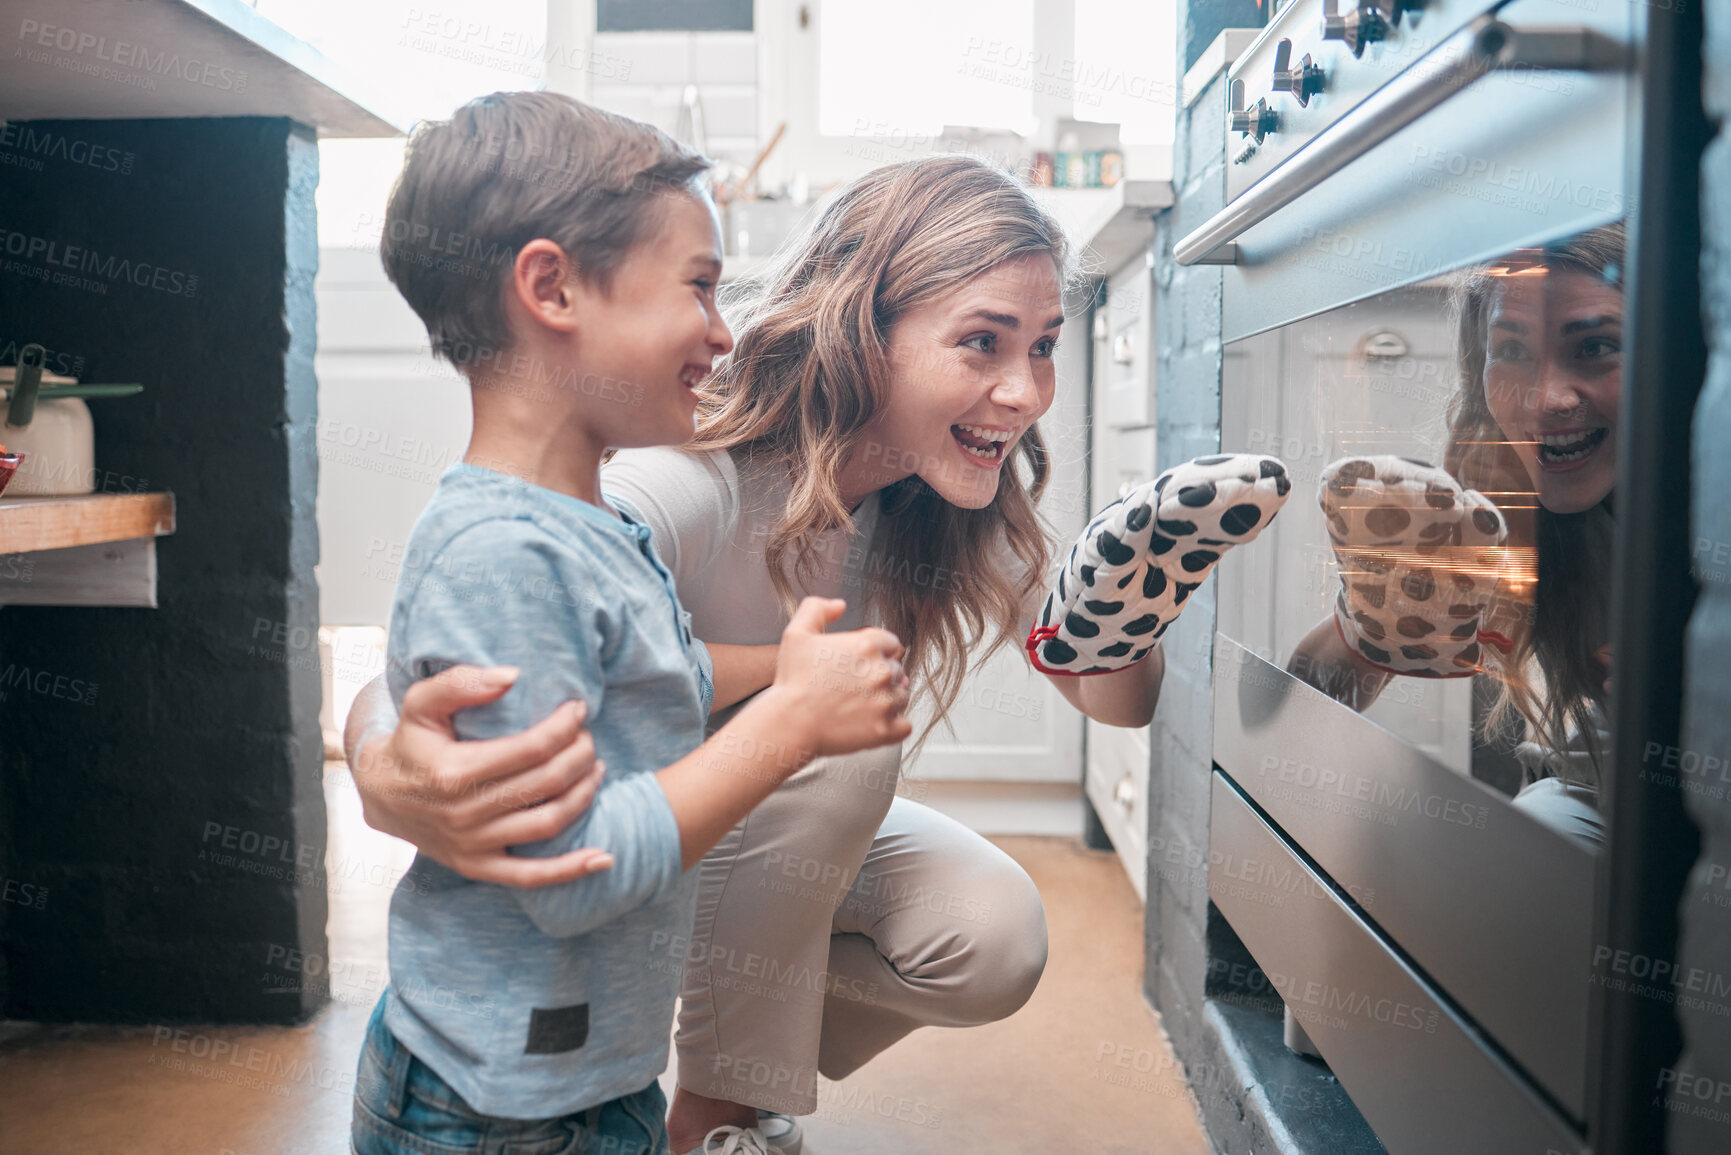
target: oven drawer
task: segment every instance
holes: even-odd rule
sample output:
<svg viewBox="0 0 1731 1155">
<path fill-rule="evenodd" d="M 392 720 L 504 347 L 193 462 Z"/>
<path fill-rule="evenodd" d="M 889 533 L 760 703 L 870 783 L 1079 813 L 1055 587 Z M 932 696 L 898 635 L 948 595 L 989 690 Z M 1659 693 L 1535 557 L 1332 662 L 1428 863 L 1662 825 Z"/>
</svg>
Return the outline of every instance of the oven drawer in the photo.
<svg viewBox="0 0 1731 1155">
<path fill-rule="evenodd" d="M 1222 635 L 1216 635 L 1214 761 L 1342 890 L 1356 898 L 1372 920 L 1574 1117 L 1584 1116 L 1595 866 L 1590 850 L 1509 805 L 1505 796 L 1426 757 L 1407 743 Z"/>
<path fill-rule="evenodd" d="M 1439 998 L 1427 980 L 1390 949 L 1367 922 L 1336 896 L 1325 879 L 1302 861 L 1273 827 L 1263 820 L 1218 770 L 1213 777 L 1208 886 L 1210 895 L 1392 1155 L 1573 1155 L 1585 1149 L 1579 1136 Z"/>
</svg>

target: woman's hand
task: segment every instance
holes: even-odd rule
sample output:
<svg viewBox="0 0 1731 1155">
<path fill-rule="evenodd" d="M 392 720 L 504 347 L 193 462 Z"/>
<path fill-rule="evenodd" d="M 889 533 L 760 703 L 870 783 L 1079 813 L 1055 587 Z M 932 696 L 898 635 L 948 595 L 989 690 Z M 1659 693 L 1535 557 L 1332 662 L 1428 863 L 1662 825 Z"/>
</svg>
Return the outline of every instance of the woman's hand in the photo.
<svg viewBox="0 0 1731 1155">
<path fill-rule="evenodd" d="M 1096 515 L 1070 550 L 1024 646 L 1033 665 L 1045 674 L 1063 676 L 1106 674 L 1136 665 L 1150 652 L 1227 550 L 1252 541 L 1281 509 L 1292 489 L 1284 466 L 1277 458 L 1250 454 L 1197 457 L 1140 486 Z"/>
<path fill-rule="evenodd" d="M 1070 550 L 1024 644 L 1030 660 L 1079 711 L 1104 724 L 1137 729 L 1150 723 L 1158 701 L 1166 664 L 1157 643 L 1219 559 L 1229 548 L 1252 541 L 1280 510 L 1292 489 L 1283 464 L 1270 456 L 1243 454 L 1204 456 L 1164 472 L 1098 513 Z"/>
<path fill-rule="evenodd" d="M 595 759 L 592 739 L 583 725 L 587 704 L 569 701 L 540 723 L 518 734 L 484 741 L 458 741 L 450 720 L 457 711 L 497 700 L 516 682 L 516 669 L 457 666 L 410 686 L 398 720 L 381 677 L 365 687 L 354 703 L 345 730 L 345 747 L 368 824 L 412 843 L 425 855 L 472 880 L 518 887 L 537 887 L 569 881 L 612 866 L 612 856 L 594 847 L 551 858 L 514 857 L 505 848 L 550 838 L 586 812 L 601 782 L 605 767 Z"/>
</svg>

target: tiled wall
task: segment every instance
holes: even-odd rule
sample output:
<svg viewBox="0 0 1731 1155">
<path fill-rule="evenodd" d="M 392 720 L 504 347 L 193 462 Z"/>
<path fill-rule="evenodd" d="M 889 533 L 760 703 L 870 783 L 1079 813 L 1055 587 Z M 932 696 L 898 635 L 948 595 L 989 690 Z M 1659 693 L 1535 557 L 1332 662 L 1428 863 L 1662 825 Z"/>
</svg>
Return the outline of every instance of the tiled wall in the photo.
<svg viewBox="0 0 1731 1155">
<path fill-rule="evenodd" d="M 591 97 L 598 106 L 648 122 L 671 133 L 674 129 L 683 92 L 688 85 L 696 86 L 701 96 L 710 155 L 750 162 L 758 146 L 758 39 L 754 32 L 625 32 L 596 34 L 593 50 L 605 66 L 596 69 Z"/>
<path fill-rule="evenodd" d="M 1149 876 L 1146 929 L 1148 949 L 1145 985 L 1183 1057 L 1183 1036 L 1200 1028 L 1205 960 L 1204 929 L 1208 905 L 1204 873 L 1187 865 L 1206 860 L 1212 744 L 1211 650 L 1216 610 L 1214 583 L 1205 583 L 1163 642 L 1168 666 L 1153 726 L 1148 808 Z M 1178 267 L 1170 256 L 1173 244 L 1224 205 L 1225 82 L 1217 77 L 1196 105 L 1180 110 L 1174 160 L 1175 207 L 1157 219 L 1155 284 L 1157 457 L 1163 467 L 1219 449 L 1221 350 L 1221 271 L 1215 266 Z"/>
<path fill-rule="evenodd" d="M 1215 583 L 1205 583 L 1163 643 L 1168 667 L 1151 733 L 1151 763 L 1148 784 L 1148 853 L 1145 991 L 1161 1014 L 1178 1056 L 1192 1071 L 1215 1065 L 1219 1056 L 1204 1015 L 1209 909 L 1205 871 L 1195 866 L 1207 860 L 1212 737 L 1212 641 L 1216 626 Z M 1173 163 L 1174 207 L 1156 218 L 1154 285 L 1157 458 L 1162 467 L 1220 449 L 1221 270 L 1212 266 L 1178 267 L 1172 257 L 1172 245 L 1224 206 L 1226 83 L 1220 74 L 1191 106 L 1178 108 Z M 1253 0 L 1178 0 L 1177 14 L 1187 71 L 1223 28 L 1260 26 L 1265 16 Z M 1204 1121 L 1217 1143 L 1227 1139 L 1225 1118 L 1243 1115 L 1217 1085 L 1202 1100 Z"/>
</svg>

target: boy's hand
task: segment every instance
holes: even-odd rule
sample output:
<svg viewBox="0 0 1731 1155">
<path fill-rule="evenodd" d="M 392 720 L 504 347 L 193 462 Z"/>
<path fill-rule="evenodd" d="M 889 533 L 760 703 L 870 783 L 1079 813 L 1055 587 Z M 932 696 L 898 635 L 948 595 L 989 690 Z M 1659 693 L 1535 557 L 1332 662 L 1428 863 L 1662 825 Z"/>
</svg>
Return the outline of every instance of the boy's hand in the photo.
<svg viewBox="0 0 1731 1155">
<path fill-rule="evenodd" d="M 845 612 L 845 601 L 807 597 L 802 601 L 782 635 L 772 691 L 788 695 L 795 704 L 796 720 L 816 754 L 837 755 L 902 741 L 911 733 L 912 724 L 903 714 L 909 698 L 908 680 L 900 661 L 906 651 L 894 634 L 881 628 L 866 628 L 833 635 L 824 634 L 824 627 Z"/>
<path fill-rule="evenodd" d="M 908 681 L 900 663 L 904 648 L 892 633 L 881 629 L 862 629 L 834 635 L 823 634 L 824 627 L 845 612 L 843 600 L 807 598 L 798 606 L 777 650 L 774 682 L 692 754 L 656 773 L 680 832 L 682 866 L 688 870 L 756 805 L 817 756 L 843 754 L 903 740 L 913 729 L 902 713 L 908 700 Z"/>
<path fill-rule="evenodd" d="M 586 704 L 572 701 L 523 733 L 482 741 L 458 741 L 450 720 L 457 711 L 497 700 L 515 684 L 516 671 L 458 666 L 412 685 L 405 695 L 400 722 L 393 714 L 381 680 L 364 689 L 349 720 L 351 764 L 366 821 L 375 828 L 413 843 L 420 852 L 472 880 L 518 887 L 536 887 L 565 882 L 610 867 L 614 860 L 604 851 L 590 847 L 549 859 L 508 855 L 508 846 L 544 840 L 564 829 L 589 809 L 605 770 L 595 759 L 592 739 L 583 725 Z"/>
</svg>

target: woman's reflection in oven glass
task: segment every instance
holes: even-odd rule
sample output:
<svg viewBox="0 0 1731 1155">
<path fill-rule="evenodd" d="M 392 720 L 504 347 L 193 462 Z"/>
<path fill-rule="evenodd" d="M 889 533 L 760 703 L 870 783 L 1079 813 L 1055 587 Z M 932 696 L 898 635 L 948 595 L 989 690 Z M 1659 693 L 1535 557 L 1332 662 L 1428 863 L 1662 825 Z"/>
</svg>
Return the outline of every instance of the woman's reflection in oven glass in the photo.
<svg viewBox="0 0 1731 1155">
<path fill-rule="evenodd" d="M 1460 390 L 1451 408 L 1449 445 L 1440 471 L 1400 458 L 1349 458 L 1325 471 L 1322 497 L 1343 581 L 1336 614 L 1306 635 L 1288 666 L 1293 673 L 1357 709 L 1367 708 L 1393 676 L 1481 676 L 1489 706 L 1482 712 L 1482 740 L 1511 750 L 1524 772 L 1515 806 L 1593 846 L 1603 839 L 1598 797 L 1611 662 L 1608 615 L 1623 311 L 1624 229 L 1617 224 L 1513 255 L 1466 275 L 1458 291 Z M 1399 546 L 1375 520 L 1405 517 L 1388 509 L 1398 490 L 1410 494 L 1411 540 Z M 1443 592 L 1423 604 L 1439 607 L 1428 616 L 1409 595 L 1427 596 L 1432 582 Z"/>
</svg>

